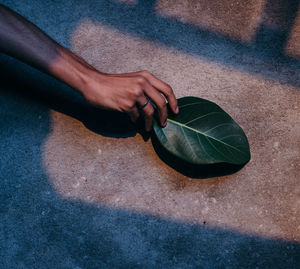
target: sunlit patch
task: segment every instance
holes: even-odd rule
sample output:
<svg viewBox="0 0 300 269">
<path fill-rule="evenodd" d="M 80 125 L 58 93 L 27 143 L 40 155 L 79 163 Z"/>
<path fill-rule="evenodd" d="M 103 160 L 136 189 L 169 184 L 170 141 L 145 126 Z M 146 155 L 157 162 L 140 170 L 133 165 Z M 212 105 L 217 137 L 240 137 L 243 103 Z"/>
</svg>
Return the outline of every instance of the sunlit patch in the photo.
<svg viewBox="0 0 300 269">
<path fill-rule="evenodd" d="M 258 25 L 260 23 L 263 11 L 265 0 L 253 1 L 238 1 L 234 0 L 218 1 L 211 1 L 203 0 L 190 2 L 178 0 L 169 1 L 163 0 L 156 0 L 155 12 L 159 15 L 175 19 L 182 23 L 191 24 L 201 28 L 201 29 L 205 29 L 246 42 L 252 41 L 255 36 Z"/>
<path fill-rule="evenodd" d="M 76 119 L 58 112 L 51 112 L 52 127 L 43 149 L 43 162 L 51 183 L 58 194 L 64 199 L 76 200 L 95 205 L 126 209 L 132 212 L 140 212 L 194 224 L 225 227 L 245 233 L 258 234 L 264 236 L 300 241 L 299 224 L 300 213 L 295 201 L 299 201 L 299 187 L 297 161 L 299 157 L 298 145 L 300 129 L 298 102 L 299 94 L 296 87 L 273 82 L 255 74 L 251 74 L 191 55 L 180 52 L 172 48 L 138 38 L 101 24 L 86 19 L 79 23 L 70 40 L 73 50 L 103 72 L 126 72 L 147 69 L 171 85 L 178 97 L 190 95 L 197 96 L 213 101 L 222 106 L 242 127 L 248 136 L 252 152 L 252 161 L 239 173 L 222 178 L 204 180 L 190 179 L 175 171 L 160 160 L 154 151 L 150 141 L 144 142 L 141 136 L 117 139 L 98 134 L 85 127 L 83 123 Z M 102 116 L 95 113 L 94 118 Z"/>
<path fill-rule="evenodd" d="M 291 56 L 300 59 L 300 13 L 298 9 L 298 13 L 296 19 L 290 32 L 289 38 L 287 42 L 286 49 L 286 53 Z"/>
</svg>

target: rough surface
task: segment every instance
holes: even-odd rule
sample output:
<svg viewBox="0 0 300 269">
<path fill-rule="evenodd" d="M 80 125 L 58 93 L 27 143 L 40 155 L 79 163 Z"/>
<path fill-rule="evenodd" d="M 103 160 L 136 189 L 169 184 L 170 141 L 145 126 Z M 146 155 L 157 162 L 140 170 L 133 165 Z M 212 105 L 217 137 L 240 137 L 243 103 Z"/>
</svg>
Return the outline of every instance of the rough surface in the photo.
<svg viewBox="0 0 300 269">
<path fill-rule="evenodd" d="M 293 25 L 290 35 L 286 48 L 286 52 L 290 55 L 294 57 L 300 58 L 300 12 L 298 12 L 297 15 L 296 19 Z"/>
<path fill-rule="evenodd" d="M 189 23 L 216 32 L 244 41 L 250 41 L 255 37 L 255 33 L 260 22 L 261 22 L 261 17 L 264 9 L 265 0 L 235 1 L 231 0 L 215 1 L 200 0 L 196 1 L 185 1 L 175 0 L 169 1 L 161 0 L 157 0 L 155 4 L 155 11 L 162 16 L 165 16 L 169 18 L 175 18 L 185 23 Z"/>
<path fill-rule="evenodd" d="M 156 154 L 149 139 L 146 143 L 140 134 L 128 129 L 122 120 L 87 106 L 79 95 L 66 86 L 6 56 L 1 55 L 0 118 L 0 180 L 0 268 L 300 268 L 300 155 L 300 64 L 296 59 L 286 56 L 283 49 L 292 30 L 292 21 L 277 31 L 270 31 L 270 17 L 275 16 L 276 26 L 278 13 L 265 11 L 260 14 L 251 14 L 255 7 L 249 4 L 262 6 L 261 1 L 239 1 L 239 9 L 251 9 L 249 17 L 262 16 L 254 39 L 247 44 L 237 38 L 236 29 L 232 29 L 233 36 L 212 31 L 215 22 L 220 20 L 225 24 L 228 18 L 224 16 L 214 17 L 217 11 L 209 13 L 212 27 L 186 22 L 177 17 L 162 16 L 157 9 L 159 5 L 167 7 L 169 1 L 28 1 L 5 0 L 3 2 L 37 24 L 54 38 L 104 72 L 124 72 L 147 69 L 172 85 L 178 97 L 190 95 L 202 97 L 218 103 L 243 127 L 249 139 L 253 159 L 238 173 L 225 177 L 206 179 L 192 179 L 168 166 Z M 207 1 L 211 9 L 220 9 L 220 1 Z M 298 1 L 284 1 L 293 6 Z M 264 7 L 273 6 L 271 0 Z M 177 8 L 176 1 L 169 7 Z M 188 1 L 191 5 L 199 1 Z"/>
</svg>

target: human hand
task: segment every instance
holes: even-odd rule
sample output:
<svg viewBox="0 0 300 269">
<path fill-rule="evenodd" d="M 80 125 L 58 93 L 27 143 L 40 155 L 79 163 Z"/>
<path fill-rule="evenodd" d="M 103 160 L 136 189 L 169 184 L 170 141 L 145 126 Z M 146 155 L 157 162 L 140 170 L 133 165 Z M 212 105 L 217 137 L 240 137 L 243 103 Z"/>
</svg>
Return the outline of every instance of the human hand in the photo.
<svg viewBox="0 0 300 269">
<path fill-rule="evenodd" d="M 140 112 L 144 112 L 145 127 L 146 131 L 150 131 L 152 127 L 153 115 L 155 110 L 152 104 L 156 106 L 160 122 L 163 127 L 166 126 L 167 120 L 167 100 L 173 113 L 177 114 L 178 112 L 177 100 L 171 87 L 147 71 L 141 71 L 132 73 L 120 74 L 106 74 L 100 73 L 95 70 L 90 70 L 81 91 L 86 100 L 93 104 L 104 108 L 118 111 L 128 113 L 132 121 L 136 121 L 140 116 Z M 149 98 L 151 102 L 147 102 L 147 98 Z"/>
<path fill-rule="evenodd" d="M 81 92 L 86 99 L 93 104 L 105 108 L 128 113 L 133 121 L 140 117 L 140 112 L 143 112 L 145 120 L 145 130 L 151 131 L 154 109 L 153 105 L 156 107 L 161 125 L 165 127 L 167 118 L 167 110 L 166 101 L 168 101 L 170 107 L 174 113 L 178 113 L 177 101 L 171 87 L 148 72 L 142 71 L 133 73 L 109 75 L 101 73 L 91 66 L 86 61 L 60 45 L 48 36 L 37 27 L 18 14 L 0 4 L 0 50 L 33 66 L 53 76 Z"/>
</svg>

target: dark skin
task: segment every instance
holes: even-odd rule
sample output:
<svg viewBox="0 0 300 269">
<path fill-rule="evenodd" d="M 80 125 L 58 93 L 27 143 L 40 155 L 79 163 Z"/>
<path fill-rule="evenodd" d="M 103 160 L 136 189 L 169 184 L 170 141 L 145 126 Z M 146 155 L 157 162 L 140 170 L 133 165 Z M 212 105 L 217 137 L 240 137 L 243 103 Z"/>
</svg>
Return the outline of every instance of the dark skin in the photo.
<svg viewBox="0 0 300 269">
<path fill-rule="evenodd" d="M 142 111 L 144 115 L 145 127 L 146 131 L 151 131 L 154 111 L 153 103 L 156 107 L 161 125 L 165 126 L 167 122 L 167 101 L 173 113 L 178 114 L 177 100 L 171 87 L 147 71 L 140 71 L 132 73 L 116 74 L 108 74 L 98 71 L 81 58 L 71 52 L 56 42 L 48 36 L 36 26 L 28 21 L 23 17 L 6 7 L 0 4 L 0 51 L 1 51 L 26 63 L 62 81 L 81 93 L 87 101 L 94 105 L 107 109 L 128 113 L 132 121 L 136 121 L 140 116 Z M 147 102 L 148 97 L 151 101 L 143 109 L 139 108 Z"/>
</svg>

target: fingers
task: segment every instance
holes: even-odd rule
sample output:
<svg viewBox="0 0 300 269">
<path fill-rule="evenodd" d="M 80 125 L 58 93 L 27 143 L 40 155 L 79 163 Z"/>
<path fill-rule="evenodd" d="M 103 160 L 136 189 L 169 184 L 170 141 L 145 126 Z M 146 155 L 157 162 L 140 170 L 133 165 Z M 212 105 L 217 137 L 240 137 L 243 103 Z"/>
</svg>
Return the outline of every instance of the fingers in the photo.
<svg viewBox="0 0 300 269">
<path fill-rule="evenodd" d="M 136 122 L 140 115 L 140 114 L 138 109 L 135 105 L 128 113 L 132 122 Z"/>
<path fill-rule="evenodd" d="M 159 79 L 149 72 L 145 70 L 144 71 L 122 74 L 118 74 L 118 76 L 122 76 L 133 77 L 141 76 L 145 78 L 148 82 L 165 96 L 173 112 L 173 113 L 178 114 L 179 110 L 176 97 L 171 87 L 167 84 Z"/>
<path fill-rule="evenodd" d="M 166 126 L 167 120 L 167 100 L 173 113 L 178 114 L 178 107 L 177 100 L 171 87 L 167 84 L 157 78 L 153 75 L 147 71 L 139 71 L 139 72 L 123 74 L 109 75 L 117 79 L 121 79 L 126 82 L 121 84 L 119 88 L 123 88 L 126 90 L 121 94 L 122 98 L 121 106 L 117 105 L 117 109 L 128 113 L 132 121 L 136 121 L 139 116 L 140 108 L 136 105 L 143 106 L 147 100 L 146 96 L 152 100 L 146 106 L 142 108 L 144 114 L 145 126 L 145 130 L 150 131 L 152 127 L 153 116 L 154 112 L 154 108 L 157 110 L 161 126 Z"/>
<path fill-rule="evenodd" d="M 152 128 L 153 116 L 154 110 L 151 104 L 148 105 L 143 109 L 145 114 L 144 121 L 145 119 L 145 130 L 148 132 L 150 132 Z"/>
<path fill-rule="evenodd" d="M 167 107 L 165 98 L 149 83 L 146 81 L 143 87 L 144 87 L 144 91 L 147 96 L 151 99 L 156 106 L 160 121 L 161 126 L 165 127 L 167 122 L 167 115 L 168 117 L 167 111 Z"/>
<path fill-rule="evenodd" d="M 177 105 L 177 100 L 173 91 L 171 87 L 167 84 L 156 77 L 149 72 L 147 71 L 140 71 L 140 74 L 148 80 L 151 85 L 164 94 L 169 103 L 170 107 L 175 114 L 179 113 L 178 104 Z"/>
<path fill-rule="evenodd" d="M 148 104 L 142 108 L 142 109 L 144 113 L 145 129 L 148 133 L 150 130 L 151 132 L 153 119 L 154 109 L 150 102 L 148 102 Z M 147 102 L 147 98 L 146 99 L 145 95 L 144 95 L 139 98 L 138 103 L 141 107 L 142 106 Z"/>
</svg>

